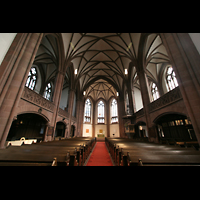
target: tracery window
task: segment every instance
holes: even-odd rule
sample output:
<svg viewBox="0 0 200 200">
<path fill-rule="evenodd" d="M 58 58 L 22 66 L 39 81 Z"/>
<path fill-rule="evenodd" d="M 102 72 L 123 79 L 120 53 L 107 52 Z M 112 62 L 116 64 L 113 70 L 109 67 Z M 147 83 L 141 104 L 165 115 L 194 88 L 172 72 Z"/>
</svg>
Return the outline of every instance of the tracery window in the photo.
<svg viewBox="0 0 200 200">
<path fill-rule="evenodd" d="M 35 67 L 32 67 L 30 71 L 29 72 L 28 77 L 26 83 L 26 87 L 27 87 L 32 90 L 36 89 L 35 88 L 36 83 L 37 79 L 37 71 Z"/>
<path fill-rule="evenodd" d="M 129 106 L 129 101 L 128 92 L 126 90 L 125 97 L 125 106 L 126 112 L 128 115 L 130 111 Z"/>
<path fill-rule="evenodd" d="M 152 83 L 151 87 L 151 91 L 153 99 L 153 101 L 154 101 L 160 97 L 158 90 L 158 89 L 155 83 Z"/>
<path fill-rule="evenodd" d="M 174 89 L 174 88 L 178 86 L 178 82 L 174 71 L 172 67 L 173 66 L 168 66 L 166 73 L 166 78 L 168 89 L 169 91 Z"/>
<path fill-rule="evenodd" d="M 113 99 L 111 105 L 111 123 L 117 123 L 118 121 L 117 105 L 117 103 L 116 99 Z"/>
<path fill-rule="evenodd" d="M 88 98 L 85 103 L 85 116 L 84 121 L 86 122 L 90 122 L 91 120 L 91 102 Z"/>
<path fill-rule="evenodd" d="M 100 101 L 98 104 L 98 123 L 105 123 L 104 113 L 104 109 L 105 107 L 103 101 Z"/>
<path fill-rule="evenodd" d="M 44 98 L 47 98 L 45 99 L 50 100 L 52 91 L 52 84 L 49 82 L 46 87 L 45 90 L 44 94 Z"/>
</svg>

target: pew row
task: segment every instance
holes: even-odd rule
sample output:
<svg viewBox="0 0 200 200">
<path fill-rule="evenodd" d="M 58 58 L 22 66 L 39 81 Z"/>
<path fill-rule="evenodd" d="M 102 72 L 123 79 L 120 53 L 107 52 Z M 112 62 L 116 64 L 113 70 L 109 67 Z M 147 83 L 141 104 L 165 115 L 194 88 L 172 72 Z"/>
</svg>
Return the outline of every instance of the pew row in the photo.
<svg viewBox="0 0 200 200">
<path fill-rule="evenodd" d="M 7 165 L 14 166 L 82 166 L 89 155 L 96 142 L 96 138 L 91 138 L 78 138 L 68 139 L 57 141 L 44 142 L 31 144 L 32 145 L 24 144 L 21 146 L 9 146 L 5 149 L 0 149 L 0 166 L 9 166 Z"/>
<path fill-rule="evenodd" d="M 179 146 L 170 145 L 164 144 L 157 144 L 151 143 L 144 141 L 140 141 L 136 142 L 136 141 L 132 139 L 120 138 L 105 138 L 106 145 L 111 155 L 113 160 L 117 166 L 164 166 L 173 165 L 177 166 L 192 165 L 200 165 L 200 152 L 191 147 L 183 148 Z"/>
</svg>

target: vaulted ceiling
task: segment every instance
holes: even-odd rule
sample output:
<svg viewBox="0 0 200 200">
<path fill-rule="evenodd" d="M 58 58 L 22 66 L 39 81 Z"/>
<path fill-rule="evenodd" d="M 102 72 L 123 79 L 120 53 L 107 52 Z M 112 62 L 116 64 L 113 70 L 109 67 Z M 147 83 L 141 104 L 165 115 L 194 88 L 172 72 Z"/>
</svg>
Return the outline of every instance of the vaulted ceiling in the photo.
<svg viewBox="0 0 200 200">
<path fill-rule="evenodd" d="M 91 96 L 96 100 L 101 97 L 106 99 L 116 95 L 117 92 L 123 90 L 123 82 L 127 77 L 124 72 L 125 70 L 129 68 L 129 64 L 138 58 L 139 46 L 142 33 L 62 33 L 63 40 L 66 59 L 72 62 L 74 67 L 74 70 L 77 69 L 77 74 L 75 77 L 75 81 L 79 81 L 81 91 L 86 91 L 86 96 Z M 157 34 L 150 34 L 147 39 L 145 46 L 142 51 L 144 52 L 144 63 L 149 74 L 149 76 L 153 76 L 156 80 L 156 75 L 160 67 L 163 62 L 169 62 L 168 56 L 159 35 Z"/>
</svg>

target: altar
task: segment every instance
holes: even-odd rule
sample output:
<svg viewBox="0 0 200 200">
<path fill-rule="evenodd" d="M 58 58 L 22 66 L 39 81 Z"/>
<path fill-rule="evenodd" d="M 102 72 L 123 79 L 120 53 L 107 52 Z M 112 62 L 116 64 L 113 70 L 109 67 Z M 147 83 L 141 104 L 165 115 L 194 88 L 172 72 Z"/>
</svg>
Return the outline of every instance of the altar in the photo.
<svg viewBox="0 0 200 200">
<path fill-rule="evenodd" d="M 96 137 L 105 137 L 105 135 L 100 133 L 96 135 L 98 136 Z"/>
</svg>

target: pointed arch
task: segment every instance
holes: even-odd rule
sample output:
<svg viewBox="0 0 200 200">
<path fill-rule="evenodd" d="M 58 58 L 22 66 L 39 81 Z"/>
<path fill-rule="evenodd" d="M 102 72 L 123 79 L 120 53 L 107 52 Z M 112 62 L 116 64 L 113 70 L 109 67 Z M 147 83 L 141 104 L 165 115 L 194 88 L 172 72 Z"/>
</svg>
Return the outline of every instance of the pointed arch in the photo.
<svg viewBox="0 0 200 200">
<path fill-rule="evenodd" d="M 114 98 L 111 99 L 110 107 L 111 109 L 110 108 L 111 113 L 110 118 L 111 116 L 111 124 L 116 123 L 118 123 L 118 104 L 116 99 Z"/>
<path fill-rule="evenodd" d="M 85 102 L 84 117 L 84 122 L 89 123 L 91 123 L 91 119 L 92 109 L 92 103 L 90 99 L 91 98 L 87 98 Z"/>
<path fill-rule="evenodd" d="M 106 104 L 103 99 L 99 99 L 97 102 L 97 123 L 100 124 L 105 124 L 105 106 Z"/>
</svg>

